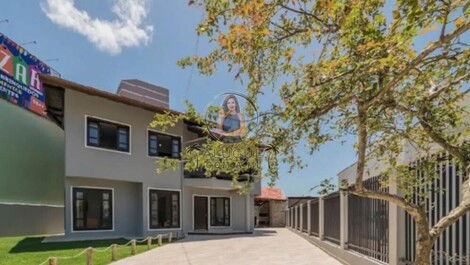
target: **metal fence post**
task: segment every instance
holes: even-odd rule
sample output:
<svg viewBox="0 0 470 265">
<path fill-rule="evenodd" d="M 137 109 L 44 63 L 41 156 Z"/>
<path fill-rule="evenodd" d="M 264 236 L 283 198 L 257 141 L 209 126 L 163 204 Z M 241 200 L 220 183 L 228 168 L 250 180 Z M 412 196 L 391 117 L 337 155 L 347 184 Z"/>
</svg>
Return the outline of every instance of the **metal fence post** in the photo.
<svg viewBox="0 0 470 265">
<path fill-rule="evenodd" d="M 291 207 L 291 225 L 290 223 L 291 228 L 294 228 L 295 220 L 295 212 L 293 207 Z"/>
<path fill-rule="evenodd" d="M 286 222 L 286 226 L 289 227 L 290 225 L 290 210 L 288 207 L 287 209 Z"/>
<path fill-rule="evenodd" d="M 296 226 L 297 230 L 300 230 L 301 214 L 301 210 L 300 205 L 297 205 L 297 224 Z"/>
<path fill-rule="evenodd" d="M 388 255 L 389 261 L 389 265 L 397 265 L 401 264 L 400 258 L 405 257 L 405 234 L 403 231 L 406 229 L 405 224 L 405 212 L 399 207 L 395 204 L 389 202 L 389 218 L 388 222 L 389 232 L 389 251 Z M 389 192 L 392 194 L 398 194 L 397 184 L 391 181 L 389 185 Z"/>
<path fill-rule="evenodd" d="M 298 206 L 295 206 L 294 210 L 295 212 L 294 225 L 294 229 L 297 229 L 298 219 Z"/>
<path fill-rule="evenodd" d="M 348 196 L 346 192 L 342 191 L 340 191 L 340 244 L 341 248 L 346 249 L 347 249 L 348 237 Z"/>
<path fill-rule="evenodd" d="M 287 206 L 286 215 L 286 227 L 289 227 L 290 221 L 289 217 L 290 219 L 290 210 Z"/>
<path fill-rule="evenodd" d="M 311 233 L 311 203 L 312 201 L 310 200 L 308 201 L 307 202 L 307 232 L 309 236 Z"/>
<path fill-rule="evenodd" d="M 324 240 L 324 199 L 323 197 L 319 197 L 319 233 L 319 238 L 320 240 Z"/>
</svg>

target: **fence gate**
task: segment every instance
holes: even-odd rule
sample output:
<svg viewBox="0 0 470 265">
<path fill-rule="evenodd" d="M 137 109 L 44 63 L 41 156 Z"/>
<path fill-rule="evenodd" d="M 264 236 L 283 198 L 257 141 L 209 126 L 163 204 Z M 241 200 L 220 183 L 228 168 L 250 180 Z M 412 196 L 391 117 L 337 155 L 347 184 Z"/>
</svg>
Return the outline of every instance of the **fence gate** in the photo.
<svg viewBox="0 0 470 265">
<path fill-rule="evenodd" d="M 348 247 L 353 250 L 360 253 L 384 262 L 388 263 L 389 257 L 389 205 L 387 201 L 382 200 L 366 198 L 350 194 L 348 197 Z M 388 188 L 380 189 L 379 177 L 374 177 L 364 181 L 364 188 L 371 190 L 381 190 L 388 193 Z"/>
</svg>

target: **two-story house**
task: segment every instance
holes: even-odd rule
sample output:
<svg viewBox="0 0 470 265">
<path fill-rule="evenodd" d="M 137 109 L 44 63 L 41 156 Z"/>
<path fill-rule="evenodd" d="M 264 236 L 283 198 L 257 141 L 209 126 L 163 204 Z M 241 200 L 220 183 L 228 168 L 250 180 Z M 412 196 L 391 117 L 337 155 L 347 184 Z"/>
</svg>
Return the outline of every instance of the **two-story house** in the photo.
<svg viewBox="0 0 470 265">
<path fill-rule="evenodd" d="M 254 197 L 260 193 L 260 183 L 253 182 L 249 193 L 240 196 L 231 185 L 231 181 L 223 178 L 209 178 L 194 174 L 184 174 L 183 163 L 177 170 L 156 174 L 156 160 L 164 157 L 179 158 L 181 149 L 188 144 L 196 141 L 202 137 L 183 120 L 166 132 L 150 129 L 149 125 L 155 114 L 174 110 L 169 110 L 169 90 L 137 80 L 123 80 L 116 94 L 97 89 L 54 77 L 42 76 L 42 81 L 46 89 L 46 103 L 49 117 L 54 120 L 64 129 L 65 138 L 65 239 L 69 240 L 96 238 L 129 237 L 143 237 L 171 231 L 180 233 L 203 232 L 211 233 L 242 232 L 249 232 L 253 230 L 254 210 Z"/>
</svg>

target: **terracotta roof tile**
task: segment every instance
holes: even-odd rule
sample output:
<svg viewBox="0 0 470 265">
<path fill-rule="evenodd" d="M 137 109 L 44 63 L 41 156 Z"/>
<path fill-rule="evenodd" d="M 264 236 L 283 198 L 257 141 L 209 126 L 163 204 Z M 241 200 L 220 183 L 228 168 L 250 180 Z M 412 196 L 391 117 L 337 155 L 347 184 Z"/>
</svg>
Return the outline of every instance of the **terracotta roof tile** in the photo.
<svg viewBox="0 0 470 265">
<path fill-rule="evenodd" d="M 259 200 L 285 200 L 287 199 L 280 188 L 276 188 L 274 187 L 272 188 L 262 188 L 261 193 L 262 194 L 258 196 L 254 199 Z"/>
</svg>

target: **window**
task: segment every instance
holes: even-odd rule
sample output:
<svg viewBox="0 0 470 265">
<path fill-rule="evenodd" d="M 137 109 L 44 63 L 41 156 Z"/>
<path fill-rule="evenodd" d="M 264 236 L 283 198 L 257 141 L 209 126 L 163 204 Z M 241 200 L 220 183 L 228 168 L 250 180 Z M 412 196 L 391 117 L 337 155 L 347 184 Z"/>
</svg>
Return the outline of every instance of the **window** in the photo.
<svg viewBox="0 0 470 265">
<path fill-rule="evenodd" d="M 152 131 L 148 131 L 148 152 L 149 156 L 155 156 L 175 158 L 180 158 L 181 143 L 181 139 L 180 137 L 163 134 Z"/>
<path fill-rule="evenodd" d="M 210 202 L 211 222 L 211 226 L 230 226 L 230 200 L 229 198 L 221 197 L 211 197 Z"/>
<path fill-rule="evenodd" d="M 113 214 L 112 207 L 112 190 L 106 189 L 75 188 L 74 188 L 72 189 L 73 217 L 73 228 L 75 231 L 86 230 L 111 230 L 113 226 L 112 216 Z"/>
<path fill-rule="evenodd" d="M 153 190 L 149 190 L 149 219 L 150 229 L 180 228 L 180 191 Z"/>
<path fill-rule="evenodd" d="M 129 152 L 129 134 L 130 130 L 129 126 L 123 125 L 101 120 L 95 118 L 87 117 L 87 145 L 97 147 L 108 149 L 121 151 L 125 152 Z"/>
</svg>

